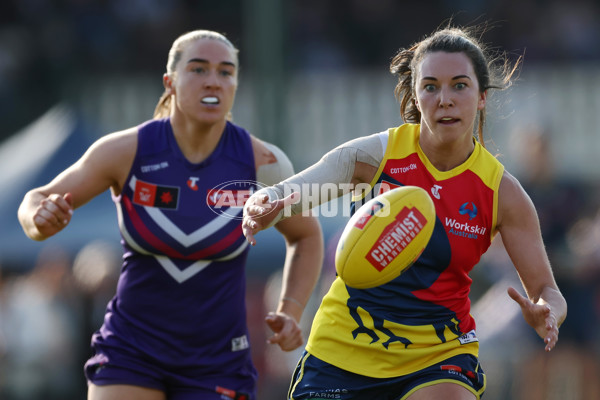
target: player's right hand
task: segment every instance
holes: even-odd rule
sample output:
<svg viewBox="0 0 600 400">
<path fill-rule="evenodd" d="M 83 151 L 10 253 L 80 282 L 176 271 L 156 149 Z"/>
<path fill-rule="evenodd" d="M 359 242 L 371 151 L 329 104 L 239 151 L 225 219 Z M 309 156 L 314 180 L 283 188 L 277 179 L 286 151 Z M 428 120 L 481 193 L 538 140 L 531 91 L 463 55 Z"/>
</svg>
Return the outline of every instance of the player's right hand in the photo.
<svg viewBox="0 0 600 400">
<path fill-rule="evenodd" d="M 251 245 L 256 245 L 256 240 L 253 236 L 260 231 L 269 227 L 278 221 L 281 217 L 280 213 L 282 209 L 298 201 L 300 197 L 300 193 L 293 193 L 282 199 L 277 199 L 273 201 L 269 201 L 269 196 L 263 192 L 257 192 L 250 197 L 245 204 L 243 210 L 242 230 L 247 240 Z"/>
<path fill-rule="evenodd" d="M 70 221 L 73 213 L 73 201 L 71 193 L 67 193 L 64 195 L 56 194 L 52 194 L 41 200 L 33 216 L 33 222 L 43 239 L 49 237 L 57 233 L 66 227 Z"/>
</svg>

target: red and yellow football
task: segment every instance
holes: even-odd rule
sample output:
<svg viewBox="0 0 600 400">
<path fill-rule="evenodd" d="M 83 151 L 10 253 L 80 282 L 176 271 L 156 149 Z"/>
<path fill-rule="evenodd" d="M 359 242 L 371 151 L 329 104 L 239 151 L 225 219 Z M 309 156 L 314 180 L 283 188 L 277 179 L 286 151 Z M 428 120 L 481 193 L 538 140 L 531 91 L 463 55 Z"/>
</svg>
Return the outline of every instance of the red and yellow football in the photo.
<svg viewBox="0 0 600 400">
<path fill-rule="evenodd" d="M 402 186 L 383 193 L 368 201 L 355 212 L 346 225 L 337 246 L 335 260 L 337 275 L 350 287 L 361 289 L 371 288 L 387 283 L 396 278 L 412 265 L 422 253 L 431 238 L 436 219 L 435 207 L 431 198 L 425 190 L 416 186 Z"/>
</svg>

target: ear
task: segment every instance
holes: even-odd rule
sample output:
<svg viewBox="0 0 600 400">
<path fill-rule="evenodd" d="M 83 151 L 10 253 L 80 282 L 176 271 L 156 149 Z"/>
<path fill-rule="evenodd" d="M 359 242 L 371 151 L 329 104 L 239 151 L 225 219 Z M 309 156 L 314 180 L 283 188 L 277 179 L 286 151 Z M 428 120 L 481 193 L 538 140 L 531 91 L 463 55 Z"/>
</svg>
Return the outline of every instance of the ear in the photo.
<svg viewBox="0 0 600 400">
<path fill-rule="evenodd" d="M 487 91 L 485 91 L 480 94 L 480 97 L 478 101 L 478 110 L 481 110 L 485 108 L 487 96 Z"/>
<path fill-rule="evenodd" d="M 173 84 L 173 80 L 171 76 L 169 74 L 165 73 L 163 76 L 163 85 L 165 89 L 165 91 L 169 93 L 169 94 L 173 94 L 174 92 Z"/>
<path fill-rule="evenodd" d="M 417 99 L 415 97 L 413 100 L 416 107 L 419 112 L 421 112 L 419 104 Z"/>
</svg>

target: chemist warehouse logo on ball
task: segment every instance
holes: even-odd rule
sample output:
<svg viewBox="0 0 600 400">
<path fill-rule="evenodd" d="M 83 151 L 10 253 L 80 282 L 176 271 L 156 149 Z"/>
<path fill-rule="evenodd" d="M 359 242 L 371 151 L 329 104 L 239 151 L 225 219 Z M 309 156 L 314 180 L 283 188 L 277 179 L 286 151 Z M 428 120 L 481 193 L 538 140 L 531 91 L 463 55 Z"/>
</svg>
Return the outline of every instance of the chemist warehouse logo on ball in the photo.
<svg viewBox="0 0 600 400">
<path fill-rule="evenodd" d="M 480 235 L 484 235 L 486 232 L 486 228 L 479 225 L 468 222 L 462 222 L 455 219 L 446 217 L 445 220 L 446 227 L 449 228 L 448 233 L 458 236 L 476 240 Z M 476 206 L 473 202 L 465 202 L 460 206 L 458 211 L 460 215 L 464 215 L 468 216 L 470 221 L 476 217 L 478 213 L 478 210 Z"/>
<path fill-rule="evenodd" d="M 234 180 L 226 182 L 207 190 L 206 203 L 215 214 L 232 219 L 242 220 L 243 216 L 242 211 L 244 204 L 255 191 L 266 186 L 258 182 L 247 180 Z"/>
</svg>

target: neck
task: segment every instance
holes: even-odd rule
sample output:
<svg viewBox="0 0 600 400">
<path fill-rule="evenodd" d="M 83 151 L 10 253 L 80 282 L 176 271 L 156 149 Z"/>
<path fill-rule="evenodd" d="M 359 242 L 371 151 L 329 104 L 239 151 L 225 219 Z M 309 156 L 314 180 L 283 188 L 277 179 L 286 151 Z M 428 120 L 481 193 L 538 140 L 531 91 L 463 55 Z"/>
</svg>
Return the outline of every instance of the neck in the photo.
<svg viewBox="0 0 600 400">
<path fill-rule="evenodd" d="M 171 123 L 175 139 L 182 153 L 188 161 L 195 163 L 199 163 L 209 157 L 216 147 L 224 131 L 226 124 L 225 119 L 216 123 L 201 123 L 187 119 L 182 119 L 171 116 Z"/>
<path fill-rule="evenodd" d="M 421 131 L 419 139 L 419 144 L 423 152 L 427 158 L 436 169 L 440 171 L 448 171 L 453 169 L 464 163 L 474 151 L 475 145 L 473 136 L 466 136 L 465 139 L 445 143 L 437 142 L 429 135 Z"/>
</svg>

